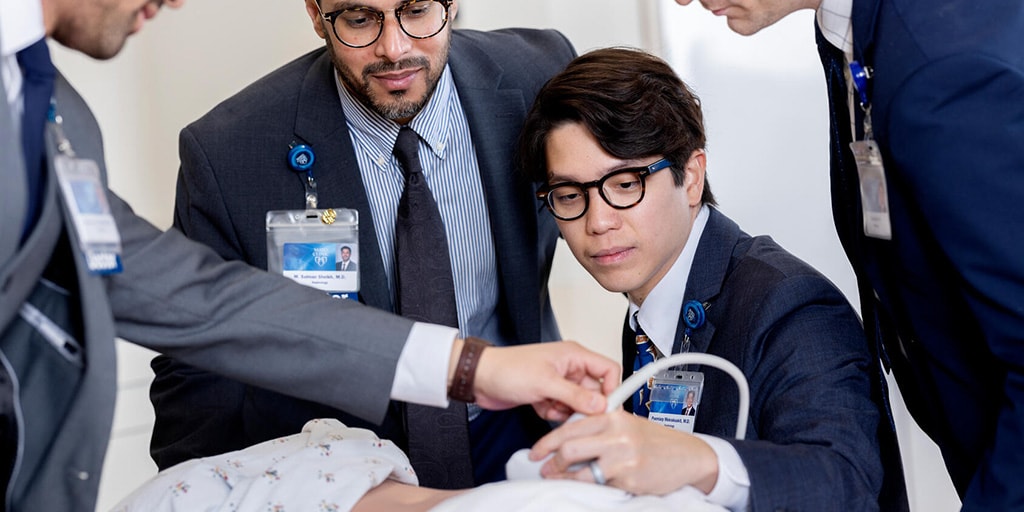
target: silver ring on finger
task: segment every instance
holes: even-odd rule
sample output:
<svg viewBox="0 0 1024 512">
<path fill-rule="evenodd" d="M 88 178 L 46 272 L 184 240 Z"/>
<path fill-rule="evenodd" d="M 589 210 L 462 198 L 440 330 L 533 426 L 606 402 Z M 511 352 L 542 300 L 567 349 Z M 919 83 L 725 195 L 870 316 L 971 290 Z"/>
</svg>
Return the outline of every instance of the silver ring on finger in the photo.
<svg viewBox="0 0 1024 512">
<path fill-rule="evenodd" d="M 599 485 L 606 485 L 606 480 L 605 476 L 599 466 L 597 460 L 592 460 L 589 465 L 595 483 Z"/>
</svg>

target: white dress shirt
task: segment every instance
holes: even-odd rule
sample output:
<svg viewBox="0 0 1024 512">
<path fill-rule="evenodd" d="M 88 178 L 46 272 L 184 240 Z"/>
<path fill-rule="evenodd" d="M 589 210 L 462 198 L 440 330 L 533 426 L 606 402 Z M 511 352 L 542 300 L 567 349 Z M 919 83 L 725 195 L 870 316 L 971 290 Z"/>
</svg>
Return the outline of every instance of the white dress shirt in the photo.
<svg viewBox="0 0 1024 512">
<path fill-rule="evenodd" d="M 697 215 L 683 250 L 671 268 L 646 297 L 641 308 L 630 300 L 629 313 L 631 328 L 637 328 L 633 323 L 634 313 L 639 311 L 637 318 L 645 333 L 654 344 L 660 354 L 671 354 L 674 342 L 688 278 L 699 242 L 709 216 L 709 206 L 703 206 Z M 735 511 L 746 510 L 749 499 L 749 476 L 745 465 L 732 445 L 717 437 L 701 434 L 694 434 L 709 445 L 716 454 L 719 464 L 719 475 L 714 487 L 707 497 L 710 502 Z"/>
<path fill-rule="evenodd" d="M 847 84 L 849 116 L 851 124 L 851 133 L 857 134 L 855 109 L 859 107 L 859 101 L 855 99 L 856 91 L 848 64 L 853 61 L 852 0 L 823 0 L 816 12 L 816 19 L 825 39 L 834 46 L 843 51 L 847 66 L 844 67 L 844 77 Z"/>
<path fill-rule="evenodd" d="M 447 377 L 451 348 L 456 336 L 479 336 L 499 344 L 509 341 L 499 339 L 497 306 L 499 297 L 496 255 L 479 169 L 467 119 L 461 105 L 450 69 L 447 64 L 434 91 L 422 110 L 409 123 L 430 151 L 420 153 L 424 176 L 434 196 L 445 226 L 453 273 L 459 321 L 459 330 L 423 323 L 416 323 L 399 358 L 391 394 L 394 399 L 429 405 L 443 406 L 447 405 Z M 392 152 L 400 126 L 368 108 L 350 94 L 336 75 L 335 80 L 368 200 L 389 286 L 394 299 L 395 282 L 393 274 L 394 234 L 397 206 L 404 188 L 404 174 Z M 465 212 L 479 212 L 483 214 L 469 215 Z"/>
<path fill-rule="evenodd" d="M 22 84 L 23 80 L 16 53 L 45 37 L 45 29 L 43 20 L 41 3 L 37 0 L 0 0 L 0 69 L 6 100 L 12 108 L 14 126 L 18 129 L 21 124 L 20 118 L 23 112 Z"/>
</svg>

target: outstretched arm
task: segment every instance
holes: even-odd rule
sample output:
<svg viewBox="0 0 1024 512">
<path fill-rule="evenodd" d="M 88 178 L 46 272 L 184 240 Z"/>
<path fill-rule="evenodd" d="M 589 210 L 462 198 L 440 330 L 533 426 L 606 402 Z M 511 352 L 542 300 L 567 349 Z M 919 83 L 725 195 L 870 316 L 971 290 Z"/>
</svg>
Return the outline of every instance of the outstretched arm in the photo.
<svg viewBox="0 0 1024 512">
<path fill-rule="evenodd" d="M 553 421 L 565 421 L 575 411 L 591 414 L 603 412 L 606 405 L 605 395 L 614 390 L 620 379 L 621 371 L 618 363 L 587 349 L 572 341 L 502 347 L 488 347 L 481 353 L 474 381 L 475 401 L 483 408 L 495 410 L 507 409 L 522 404 L 531 404 L 542 418 Z M 462 351 L 463 340 L 456 340 L 452 350 L 452 363 L 449 369 L 449 383 L 456 377 L 459 356 Z"/>
</svg>

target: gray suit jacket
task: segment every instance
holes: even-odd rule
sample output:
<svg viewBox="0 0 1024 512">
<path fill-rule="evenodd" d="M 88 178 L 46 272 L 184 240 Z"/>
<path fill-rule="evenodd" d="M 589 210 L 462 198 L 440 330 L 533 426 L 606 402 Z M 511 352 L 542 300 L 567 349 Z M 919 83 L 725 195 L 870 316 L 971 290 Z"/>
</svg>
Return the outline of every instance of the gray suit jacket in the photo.
<svg viewBox="0 0 1024 512">
<path fill-rule="evenodd" d="M 267 268 L 265 211 L 304 208 L 303 179 L 289 168 L 285 158 L 290 141 L 306 143 L 316 151 L 315 169 L 321 205 L 349 207 L 360 211 L 359 252 L 361 301 L 389 312 L 394 309 L 365 190 L 335 84 L 334 68 L 323 47 L 300 57 L 249 86 L 182 130 L 180 141 L 181 162 L 174 222 L 188 237 L 211 246 L 220 256 Z M 558 232 L 552 216 L 540 210 L 534 196 L 535 187 L 516 173 L 514 151 L 523 120 L 539 88 L 574 56 L 571 44 L 558 32 L 516 29 L 488 32 L 454 30 L 449 65 L 469 124 L 496 248 L 500 294 L 498 312 L 503 338 L 516 342 L 558 340 L 558 331 L 548 297 L 547 282 Z M 338 411 L 303 403 L 193 369 L 165 358 L 157 358 L 153 365 L 156 377 L 150 392 L 157 416 L 151 452 L 161 468 L 189 458 L 215 454 L 297 432 L 309 418 L 339 417 L 352 427 L 353 419 Z M 373 425 L 357 423 L 401 444 L 404 432 L 400 425 Z"/>
<path fill-rule="evenodd" d="M 89 274 L 78 249 L 72 252 L 82 327 L 85 367 L 76 394 L 38 472 L 18 478 L 32 478 L 23 495 L 16 497 L 11 511 L 92 511 L 112 420 L 116 387 L 114 336 L 172 355 L 192 365 L 256 385 L 326 403 L 372 421 L 379 421 L 386 411 L 396 363 L 412 322 L 350 301 L 336 301 L 319 292 L 237 262 L 227 263 L 206 246 L 190 241 L 175 230 L 162 232 L 132 213 L 130 207 L 108 189 L 107 193 L 123 242 L 124 272 L 107 278 Z M 35 287 L 46 264 L 52 257 L 62 230 L 67 233 L 74 248 L 78 238 L 63 207 L 51 169 L 40 219 L 26 243 L 19 247 L 20 228 L 26 200 L 25 173 L 21 149 L 6 101 L 0 101 L 0 206 L 5 220 L 0 225 L 0 333 L 12 324 L 22 303 Z M 97 161 L 105 178 L 102 142 L 98 126 L 86 103 L 61 76 L 57 79 L 55 97 L 65 131 L 79 157 Z M 18 415 L 12 396 L 4 396 L 0 415 Z M 49 407 L 48 403 L 21 403 L 20 408 Z M 5 433 L 21 437 L 32 432 Z"/>
</svg>

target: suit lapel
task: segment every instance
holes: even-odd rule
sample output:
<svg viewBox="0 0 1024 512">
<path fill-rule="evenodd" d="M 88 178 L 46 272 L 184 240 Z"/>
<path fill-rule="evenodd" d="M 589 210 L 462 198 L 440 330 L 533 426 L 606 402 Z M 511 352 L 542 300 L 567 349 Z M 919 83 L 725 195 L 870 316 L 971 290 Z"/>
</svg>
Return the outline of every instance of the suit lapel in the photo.
<svg viewBox="0 0 1024 512">
<path fill-rule="evenodd" d="M 20 141 L 20 129 L 15 125 L 9 105 L 5 98 L 0 104 L 0 156 L 0 181 L 3 185 L 0 195 L 0 214 L 3 220 L 0 224 L 0 261 L 9 262 L 19 247 L 21 231 L 27 209 L 27 183 Z M 0 75 L 0 91 L 6 91 L 6 85 Z"/>
<path fill-rule="evenodd" d="M 716 308 L 715 300 L 720 293 L 729 270 L 733 251 L 740 237 L 740 231 L 737 225 L 713 208 L 709 208 L 709 217 L 699 242 L 688 278 L 684 299 L 684 306 L 687 301 L 696 300 L 704 305 L 706 312 L 706 320 L 704 326 L 697 329 L 690 336 L 690 352 L 706 353 L 714 335 L 716 321 L 724 318 L 721 308 Z M 672 353 L 681 351 L 685 329 L 684 318 L 681 310 Z"/>
<path fill-rule="evenodd" d="M 857 262 L 861 260 L 860 235 L 862 228 L 860 204 L 859 180 L 852 154 L 848 145 L 853 139 L 848 103 L 849 97 L 844 73 L 845 61 L 842 51 L 827 41 L 816 25 L 816 40 L 828 87 L 830 126 L 830 177 L 833 217 L 841 243 L 848 258 L 858 268 Z"/>
<path fill-rule="evenodd" d="M 455 32 L 449 61 L 461 103 L 466 114 L 478 161 L 495 247 L 503 300 L 509 310 L 518 340 L 536 340 L 540 335 L 538 327 L 542 322 L 535 304 L 541 292 L 536 279 L 523 277 L 541 275 L 538 265 L 537 229 L 531 184 L 516 174 L 514 141 L 518 140 L 519 131 L 526 112 L 525 101 L 521 89 L 500 89 L 504 70 L 488 56 Z"/>
<path fill-rule="evenodd" d="M 0 228 L 0 254 L 3 265 L 0 269 L 0 282 L 5 283 L 3 291 L 0 295 L 0 325 L 7 325 L 31 292 L 48 262 L 57 242 L 62 225 L 60 197 L 57 191 L 57 180 L 49 164 L 47 168 L 48 176 L 39 218 L 23 246 L 19 247 L 22 223 L 27 206 L 27 187 L 21 146 L 14 134 L 18 132 L 13 127 L 9 108 L 6 101 L 0 101 L 0 145 L 4 150 L 2 177 L 4 185 L 2 193 L 3 205 L 0 210 L 12 215 L 3 219 L 4 228 Z M 54 149 L 48 142 L 48 162 L 52 161 Z M 66 84 L 60 76 L 57 85 Z"/>
<path fill-rule="evenodd" d="M 880 0 L 854 0 L 851 16 L 854 38 L 854 57 L 869 66 L 872 61 L 871 56 L 873 51 L 876 23 L 880 6 Z"/>
<path fill-rule="evenodd" d="M 314 149 L 317 160 L 315 166 L 319 195 L 331 204 L 321 201 L 320 207 L 343 207 L 357 210 L 360 216 L 359 231 L 360 295 L 367 305 L 394 312 L 394 307 L 373 222 L 370 218 L 370 207 L 334 79 L 334 67 L 328 55 L 325 51 L 309 70 L 303 82 L 298 104 L 295 126 L 295 135 L 298 141 L 306 143 Z"/>
<path fill-rule="evenodd" d="M 722 308 L 715 308 L 715 300 L 721 291 L 731 263 L 732 252 L 740 237 L 741 233 L 738 226 L 715 209 L 709 207 L 709 217 L 697 248 L 688 279 L 683 302 L 685 308 L 686 301 L 695 300 L 705 305 L 707 315 L 704 325 L 691 333 L 689 352 L 706 353 L 716 329 L 715 322 L 725 317 Z M 634 333 L 630 327 L 628 315 L 624 320 L 621 343 L 623 356 L 622 363 L 624 380 L 632 374 L 633 355 L 635 344 Z M 686 327 L 682 310 L 680 311 L 672 353 L 680 353 Z M 631 410 L 630 402 L 626 401 L 627 410 Z"/>
</svg>

